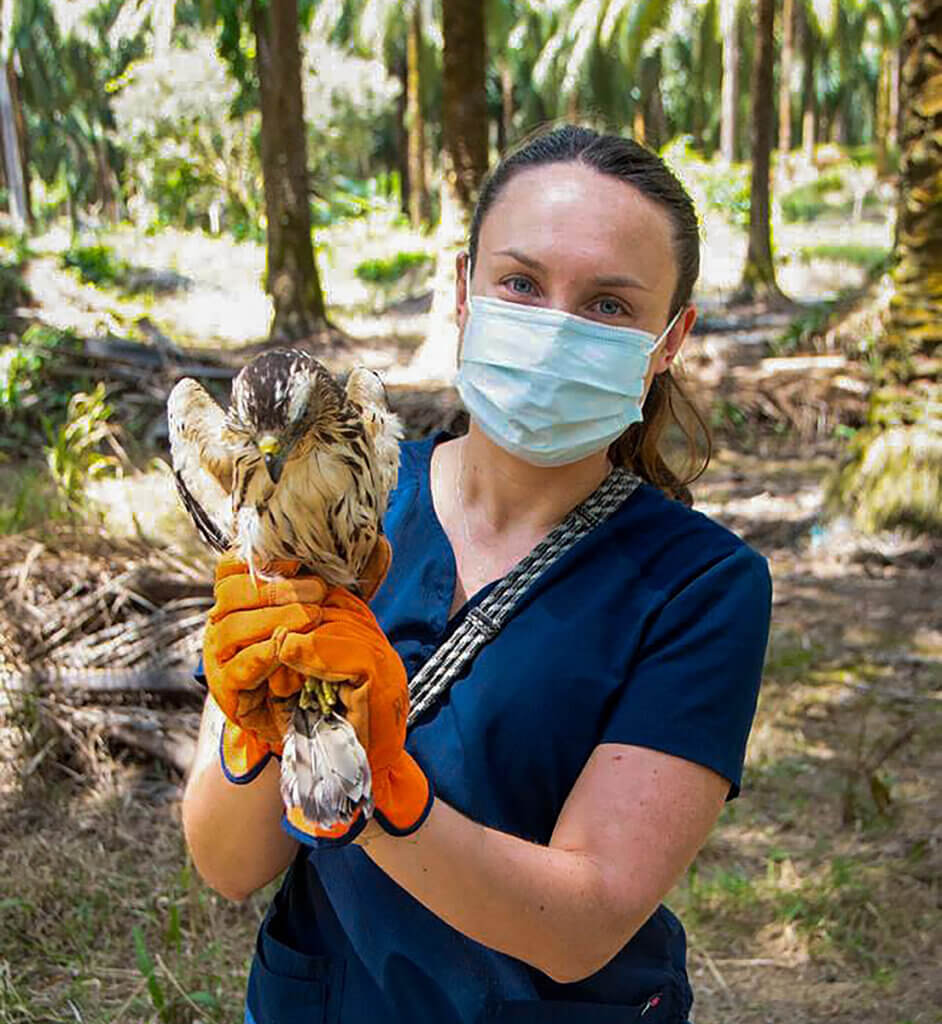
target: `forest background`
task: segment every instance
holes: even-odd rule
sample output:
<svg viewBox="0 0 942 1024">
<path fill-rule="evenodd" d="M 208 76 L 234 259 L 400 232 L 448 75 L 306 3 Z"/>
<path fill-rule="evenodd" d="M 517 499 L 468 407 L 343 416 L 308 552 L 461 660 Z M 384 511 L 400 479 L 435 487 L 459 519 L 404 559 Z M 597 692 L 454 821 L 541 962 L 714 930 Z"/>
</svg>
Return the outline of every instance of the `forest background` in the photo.
<svg viewBox="0 0 942 1024">
<path fill-rule="evenodd" d="M 210 596 L 211 562 L 177 505 L 166 461 L 165 396 L 179 376 L 198 375 L 224 399 L 236 368 L 269 344 L 300 344 L 340 373 L 359 363 L 379 369 L 412 437 L 463 422 L 454 390 L 454 257 L 466 241 L 468 216 L 486 168 L 535 128 L 562 119 L 628 134 L 659 150 L 696 198 L 705 240 L 697 331 L 686 347 L 686 376 L 715 434 L 714 462 L 694 487 L 696 506 L 737 531 L 769 558 L 776 584 L 773 632 L 741 800 L 727 807 L 712 838 L 668 900 L 688 927 L 697 1024 L 883 1020 L 899 1024 L 942 1021 L 940 946 L 942 624 L 937 580 L 942 526 L 942 429 L 939 388 L 942 323 L 942 0 L 194 0 L 0 0 L 0 577 L 0 1021 L 237 1021 L 254 933 L 272 890 L 232 906 L 196 878 L 181 841 L 178 803 L 202 697 L 190 677 Z"/>
</svg>

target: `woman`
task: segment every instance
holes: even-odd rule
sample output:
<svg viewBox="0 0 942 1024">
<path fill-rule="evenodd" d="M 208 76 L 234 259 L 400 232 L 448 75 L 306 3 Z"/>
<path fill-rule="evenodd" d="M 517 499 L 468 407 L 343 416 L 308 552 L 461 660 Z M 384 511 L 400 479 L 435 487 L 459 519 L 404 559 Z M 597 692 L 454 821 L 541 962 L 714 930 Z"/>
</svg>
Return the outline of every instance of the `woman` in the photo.
<svg viewBox="0 0 942 1024">
<path fill-rule="evenodd" d="M 690 199 L 657 156 L 626 140 L 567 126 L 532 140 L 495 170 L 483 190 L 473 220 L 468 254 L 458 257 L 459 390 L 472 417 L 467 435 L 406 444 L 385 525 L 395 557 L 369 612 L 355 600 L 282 593 L 285 618 L 310 616 L 321 625 L 279 641 L 279 662 L 296 670 L 361 673 L 359 732 L 370 756 L 378 802 L 373 820 L 319 838 L 296 822 L 282 830 L 277 766 L 259 758 L 245 787 L 228 783 L 216 752 L 220 716 L 210 698 L 184 805 L 184 824 L 196 864 L 211 886 L 240 899 L 291 866 L 261 930 L 249 984 L 246 1021 L 273 1022 L 631 1021 L 683 1023 L 691 1007 L 682 927 L 661 902 L 704 842 L 726 799 L 737 796 L 767 638 L 771 588 L 765 562 L 738 538 L 681 502 L 685 489 L 658 455 L 658 441 L 681 397 L 669 370 L 697 316 L 690 301 L 699 266 L 697 221 Z M 405 683 L 506 574 L 581 503 L 586 509 L 614 480 L 634 480 L 624 467 L 645 480 L 531 585 L 512 616 L 403 740 Z M 267 641 L 281 609 L 241 607 L 229 617 L 262 615 L 245 633 L 245 645 Z M 229 610 L 217 603 L 214 630 Z"/>
</svg>

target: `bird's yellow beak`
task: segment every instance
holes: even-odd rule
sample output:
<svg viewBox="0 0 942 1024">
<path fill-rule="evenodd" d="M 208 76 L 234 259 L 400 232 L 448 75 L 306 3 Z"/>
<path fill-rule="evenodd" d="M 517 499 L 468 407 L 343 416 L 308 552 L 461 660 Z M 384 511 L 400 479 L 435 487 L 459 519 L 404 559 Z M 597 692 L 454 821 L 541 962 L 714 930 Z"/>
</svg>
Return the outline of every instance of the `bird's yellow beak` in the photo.
<svg viewBox="0 0 942 1024">
<path fill-rule="evenodd" d="M 280 453 L 281 447 L 281 443 L 278 438 L 271 434 L 267 434 L 258 439 L 257 446 L 260 452 L 266 456 L 276 456 Z"/>
<path fill-rule="evenodd" d="M 264 457 L 265 466 L 272 483 L 278 484 L 283 468 L 284 460 L 281 441 L 273 435 L 268 434 L 258 438 L 257 447 Z"/>
</svg>

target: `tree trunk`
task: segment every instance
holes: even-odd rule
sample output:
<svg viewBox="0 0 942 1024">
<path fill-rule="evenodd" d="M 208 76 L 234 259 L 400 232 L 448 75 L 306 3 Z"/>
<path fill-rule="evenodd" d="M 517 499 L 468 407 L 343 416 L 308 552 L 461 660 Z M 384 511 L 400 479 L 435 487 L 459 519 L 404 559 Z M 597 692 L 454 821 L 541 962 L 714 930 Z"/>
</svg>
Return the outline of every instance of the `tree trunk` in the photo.
<svg viewBox="0 0 942 1024">
<path fill-rule="evenodd" d="M 816 105 L 815 74 L 816 42 L 809 18 L 802 5 L 802 20 L 804 61 L 802 95 L 802 148 L 805 161 L 810 165 L 814 157 L 814 148 L 816 140 Z"/>
<path fill-rule="evenodd" d="M 252 10 L 261 111 L 261 153 L 267 221 L 267 269 L 266 288 L 274 302 L 274 317 L 270 332 L 271 340 L 292 341 L 317 333 L 326 323 L 326 310 L 313 253 L 306 154 L 306 135 L 303 112 L 297 0 L 253 0 Z"/>
<path fill-rule="evenodd" d="M 875 100 L 874 125 L 875 158 L 877 173 L 882 177 L 888 174 L 889 170 L 888 152 L 889 118 L 890 69 L 889 50 L 885 48 L 881 53 Z"/>
<path fill-rule="evenodd" d="M 858 434 L 852 456 L 837 478 L 836 495 L 854 513 L 859 523 L 868 528 L 906 527 L 942 533 L 942 89 L 942 67 L 937 56 L 942 50 L 942 0 L 910 0 L 908 19 L 902 45 L 902 119 L 900 180 L 895 289 L 886 330 L 878 344 L 880 375 L 870 405 L 870 426 Z"/>
<path fill-rule="evenodd" d="M 886 367 L 896 380 L 906 383 L 911 375 L 910 357 L 921 354 L 938 357 L 942 336 L 942 68 L 937 55 L 942 49 L 942 0 L 912 0 L 903 46 L 904 60 L 902 68 L 903 102 L 903 123 L 898 220 L 897 265 L 894 276 L 896 291 L 891 310 Z M 894 345 L 900 345 L 905 358 L 893 362 Z"/>
<path fill-rule="evenodd" d="M 10 86 L 9 76 L 12 70 L 8 63 L 0 72 L 0 129 L 2 129 L 2 143 L 8 193 L 9 214 L 13 231 L 18 235 L 25 234 L 29 221 L 29 210 L 27 200 L 21 153 L 17 135 L 17 118 Z"/>
<path fill-rule="evenodd" d="M 737 24 L 737 0 L 721 0 L 721 30 L 723 42 L 723 72 L 721 92 L 721 122 L 720 143 L 721 159 L 728 164 L 734 163 L 735 158 L 738 91 L 739 55 Z"/>
<path fill-rule="evenodd" d="M 887 143 L 892 150 L 898 146 L 901 114 L 900 93 L 900 55 L 898 49 L 892 48 L 889 54 L 889 93 L 888 130 Z"/>
<path fill-rule="evenodd" d="M 501 113 L 499 151 L 502 156 L 511 143 L 514 108 L 513 81 L 512 72 L 509 61 L 505 58 L 500 58 L 498 63 L 500 76 L 502 108 Z"/>
<path fill-rule="evenodd" d="M 468 223 L 479 186 L 487 170 L 488 152 L 488 128 L 485 71 L 485 39 L 484 6 L 479 0 L 443 0 L 442 13 L 443 50 L 442 89 L 443 94 L 444 186 L 452 191 Z"/>
<path fill-rule="evenodd" d="M 11 61 L 9 68 L 9 84 L 14 113 L 24 186 L 27 227 L 31 230 L 35 225 L 35 220 L 32 202 L 32 191 L 30 173 L 30 159 L 29 136 L 27 132 L 19 81 Z"/>
<path fill-rule="evenodd" d="M 791 76 L 794 54 L 794 0 L 784 0 L 779 100 L 779 154 L 785 156 L 791 151 Z"/>
<path fill-rule="evenodd" d="M 751 153 L 752 163 L 749 238 L 747 255 L 739 298 L 760 298 L 782 301 L 783 297 L 776 283 L 771 247 L 770 196 L 770 168 L 775 109 L 773 83 L 775 0 L 756 0 L 756 38 L 751 90 L 752 100 Z"/>
<path fill-rule="evenodd" d="M 396 61 L 395 74 L 400 83 L 400 90 L 397 100 L 397 119 L 396 128 L 397 150 L 397 165 L 400 181 L 400 209 L 404 215 L 409 216 L 411 188 L 409 161 L 408 103 L 408 82 L 407 63 L 404 56 Z"/>
<path fill-rule="evenodd" d="M 418 228 L 428 220 L 428 206 L 425 168 L 426 164 L 425 149 L 425 128 L 422 107 L 420 62 L 422 41 L 421 8 L 419 0 L 413 0 L 408 18 L 407 59 L 407 120 L 409 176 L 409 213 L 412 226 Z"/>
<path fill-rule="evenodd" d="M 666 143 L 668 130 L 660 83 L 662 67 L 661 51 L 660 50 L 644 61 L 641 67 L 643 127 L 645 143 L 657 151 Z"/>
</svg>

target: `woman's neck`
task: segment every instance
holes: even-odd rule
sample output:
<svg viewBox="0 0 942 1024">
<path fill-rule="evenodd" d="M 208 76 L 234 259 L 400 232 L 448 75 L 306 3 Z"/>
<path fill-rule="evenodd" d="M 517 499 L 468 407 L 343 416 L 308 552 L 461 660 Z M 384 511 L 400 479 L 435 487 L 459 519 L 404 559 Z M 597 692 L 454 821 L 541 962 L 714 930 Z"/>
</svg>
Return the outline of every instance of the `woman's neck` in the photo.
<svg viewBox="0 0 942 1024">
<path fill-rule="evenodd" d="M 592 493 L 608 475 L 612 468 L 605 450 L 571 464 L 559 467 L 538 467 L 519 459 L 492 442 L 472 421 L 468 433 L 455 443 L 452 469 L 462 513 L 474 536 L 500 535 L 512 532 L 547 532 L 564 519 L 568 512 Z"/>
</svg>

